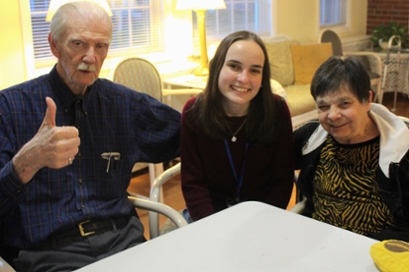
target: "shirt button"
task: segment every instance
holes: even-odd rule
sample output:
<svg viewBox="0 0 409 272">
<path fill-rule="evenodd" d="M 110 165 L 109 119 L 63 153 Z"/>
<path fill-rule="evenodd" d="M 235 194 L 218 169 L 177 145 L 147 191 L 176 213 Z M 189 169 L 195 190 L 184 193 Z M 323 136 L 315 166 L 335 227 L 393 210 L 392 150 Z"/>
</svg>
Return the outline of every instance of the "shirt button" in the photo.
<svg viewBox="0 0 409 272">
<path fill-rule="evenodd" d="M 81 179 L 79 179 L 79 183 L 82 183 L 84 181 Z"/>
</svg>

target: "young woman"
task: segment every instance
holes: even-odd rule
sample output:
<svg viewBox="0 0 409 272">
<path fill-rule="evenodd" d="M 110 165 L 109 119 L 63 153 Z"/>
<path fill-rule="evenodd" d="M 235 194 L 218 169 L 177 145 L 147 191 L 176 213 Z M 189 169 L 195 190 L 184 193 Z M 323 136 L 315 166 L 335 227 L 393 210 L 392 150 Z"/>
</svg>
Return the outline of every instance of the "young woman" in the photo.
<svg viewBox="0 0 409 272">
<path fill-rule="evenodd" d="M 292 127 L 290 114 L 284 99 L 272 93 L 270 85 L 270 68 L 266 49 L 262 41 L 256 34 L 246 31 L 239 31 L 229 35 L 220 44 L 210 65 L 207 85 L 202 94 L 187 101 L 182 113 L 181 134 L 182 189 L 188 211 L 194 221 L 212 214 L 242 201 L 260 201 L 286 209 L 290 198 L 293 185 L 294 168 Z"/>
</svg>

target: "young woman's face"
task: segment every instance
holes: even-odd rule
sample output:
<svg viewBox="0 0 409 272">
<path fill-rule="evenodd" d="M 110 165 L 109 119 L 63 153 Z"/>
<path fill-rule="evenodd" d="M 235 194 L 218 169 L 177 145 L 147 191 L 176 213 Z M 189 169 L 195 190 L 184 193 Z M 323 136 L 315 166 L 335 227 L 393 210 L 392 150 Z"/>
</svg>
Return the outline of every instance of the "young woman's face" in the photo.
<svg viewBox="0 0 409 272">
<path fill-rule="evenodd" d="M 220 72 L 218 83 L 219 89 L 223 96 L 223 108 L 228 116 L 243 116 L 247 114 L 248 109 L 250 102 L 257 94 L 261 86 L 263 68 L 265 57 L 261 47 L 255 42 L 251 40 L 241 40 L 232 44 L 228 50 L 226 56 L 223 66 Z"/>
<path fill-rule="evenodd" d="M 350 91 L 348 86 L 344 85 L 338 90 L 316 98 L 316 102 L 318 110 L 318 117 L 321 124 L 328 133 L 333 136 L 336 141 L 342 144 L 349 144 L 358 143 L 365 139 L 367 132 L 368 124 L 371 120 L 368 114 L 370 107 L 372 97 L 371 93 L 368 102 L 361 103 L 354 94 Z"/>
</svg>

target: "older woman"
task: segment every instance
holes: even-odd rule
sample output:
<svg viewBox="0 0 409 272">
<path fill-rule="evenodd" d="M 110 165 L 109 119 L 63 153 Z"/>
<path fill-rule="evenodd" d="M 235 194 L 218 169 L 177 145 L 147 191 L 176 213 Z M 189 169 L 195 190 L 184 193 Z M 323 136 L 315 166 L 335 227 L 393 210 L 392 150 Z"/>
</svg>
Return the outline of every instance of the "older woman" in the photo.
<svg viewBox="0 0 409 272">
<path fill-rule="evenodd" d="M 372 103 L 373 94 L 370 88 L 370 78 L 357 58 L 332 57 L 322 64 L 315 74 L 311 84 L 311 93 L 315 100 L 318 110 L 319 122 L 312 122 L 295 131 L 295 145 L 296 169 L 301 169 L 297 185 L 302 195 L 308 198 L 304 214 L 321 221 L 361 234 L 373 237 L 381 240 L 393 238 L 405 240 L 409 240 L 409 131 L 404 122 L 381 105 Z"/>
</svg>

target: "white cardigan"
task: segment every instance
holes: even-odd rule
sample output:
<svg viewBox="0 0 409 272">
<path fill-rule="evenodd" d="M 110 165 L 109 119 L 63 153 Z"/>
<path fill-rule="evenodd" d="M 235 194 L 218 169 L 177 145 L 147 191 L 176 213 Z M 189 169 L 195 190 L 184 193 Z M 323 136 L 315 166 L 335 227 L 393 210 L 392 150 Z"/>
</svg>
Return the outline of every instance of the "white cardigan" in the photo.
<svg viewBox="0 0 409 272">
<path fill-rule="evenodd" d="M 399 162 L 409 149 L 409 130 L 406 124 L 397 116 L 389 111 L 385 106 L 372 102 L 369 114 L 376 124 L 380 133 L 380 142 L 379 165 L 385 176 L 389 178 L 388 169 L 390 162 Z M 303 155 L 310 153 L 318 147 L 324 142 L 328 134 L 320 124 L 311 136 L 309 140 L 304 147 L 302 151 Z"/>
</svg>

